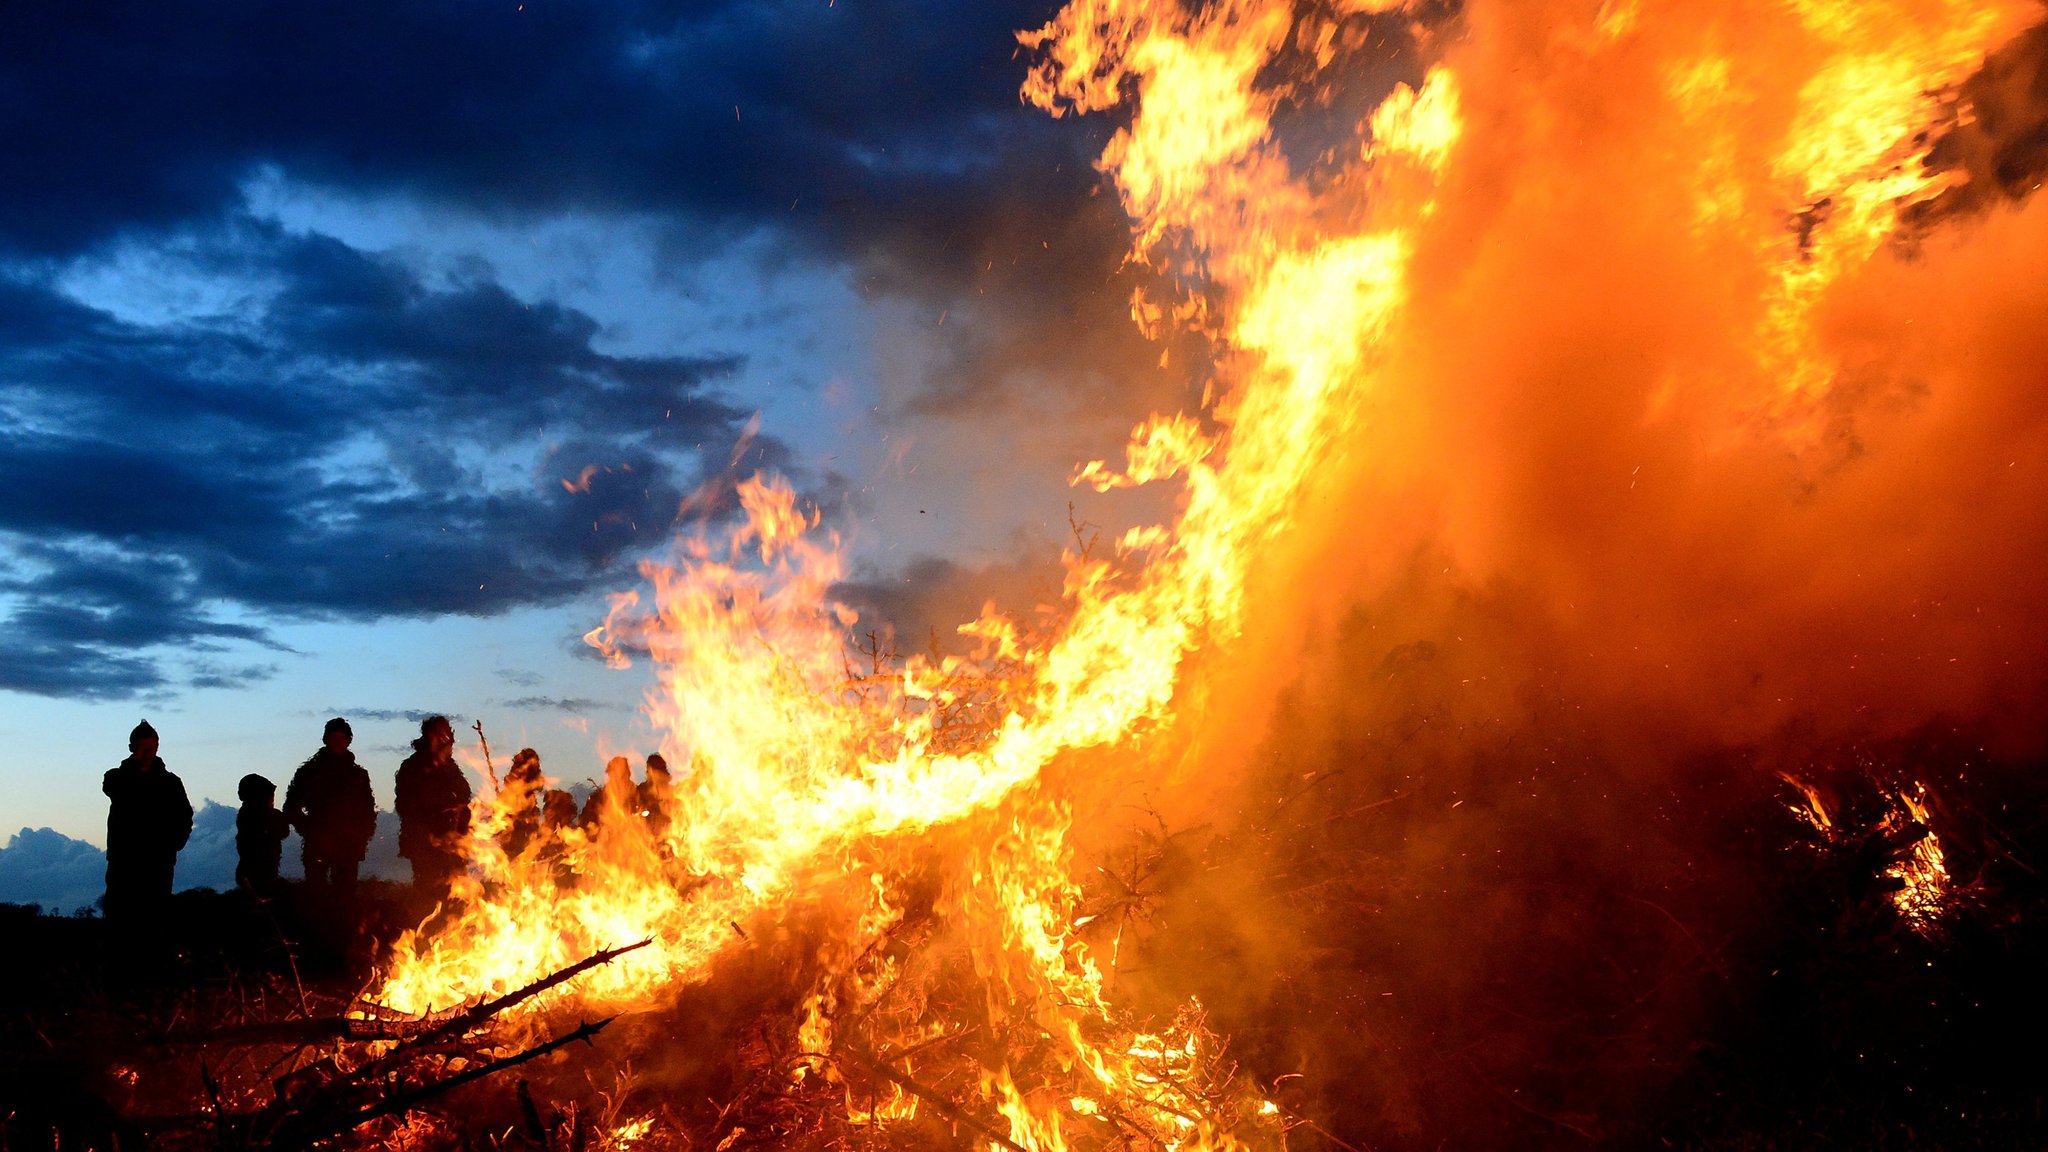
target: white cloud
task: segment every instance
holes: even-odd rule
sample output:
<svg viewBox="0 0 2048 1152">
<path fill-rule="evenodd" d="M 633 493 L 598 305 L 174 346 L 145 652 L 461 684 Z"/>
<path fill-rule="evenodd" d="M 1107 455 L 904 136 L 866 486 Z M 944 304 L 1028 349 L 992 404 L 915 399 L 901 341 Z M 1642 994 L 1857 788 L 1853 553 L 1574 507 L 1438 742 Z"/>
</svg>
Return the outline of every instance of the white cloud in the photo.
<svg viewBox="0 0 2048 1152">
<path fill-rule="evenodd" d="M 105 856 L 98 847 L 47 828 L 22 828 L 0 851 L 0 902 L 39 905 L 46 909 L 66 914 L 93 905 L 104 891 Z"/>
<path fill-rule="evenodd" d="M 0 850 L 0 903 L 39 905 L 47 911 L 67 915 L 83 908 L 95 907 L 104 891 L 105 853 L 97 846 L 46 828 L 22 828 Z M 220 891 L 233 890 L 237 856 L 235 841 L 235 809 L 209 800 L 196 813 L 191 838 L 179 855 L 174 876 L 175 889 L 209 888 Z M 377 828 L 361 871 L 362 877 L 405 882 L 411 879 L 410 866 L 398 856 L 398 819 L 393 813 L 378 812 Z M 286 878 L 302 879 L 299 838 L 294 834 L 285 843 L 281 871 Z"/>
</svg>

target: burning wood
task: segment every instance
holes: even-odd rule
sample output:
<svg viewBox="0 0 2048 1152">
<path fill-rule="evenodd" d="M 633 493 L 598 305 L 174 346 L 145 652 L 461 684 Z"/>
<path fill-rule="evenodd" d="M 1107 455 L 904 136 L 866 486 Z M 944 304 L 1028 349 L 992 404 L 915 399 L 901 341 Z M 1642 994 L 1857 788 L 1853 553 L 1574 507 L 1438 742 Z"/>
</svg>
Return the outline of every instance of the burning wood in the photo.
<svg viewBox="0 0 2048 1152">
<path fill-rule="evenodd" d="M 327 1055 L 276 1080 L 269 1104 L 238 1111 L 223 1099 L 220 1083 L 201 1067 L 212 1108 L 205 1115 L 161 1120 L 151 1126 L 161 1135 L 208 1131 L 220 1146 L 285 1150 L 311 1147 L 386 1117 L 399 1117 L 447 1092 L 546 1055 L 578 1041 L 591 1042 L 612 1020 L 585 1022 L 567 1032 L 508 1054 L 496 1054 L 503 1041 L 487 1031 L 506 1013 L 652 942 L 601 951 L 494 1000 L 416 1018 L 405 1018 L 373 1004 L 359 1004 L 347 1015 L 254 1024 L 205 1032 L 172 1033 L 165 1039 L 173 1045 L 203 1045 L 216 1054 L 225 1046 L 263 1045 L 330 1046 Z"/>
<path fill-rule="evenodd" d="M 1373 0 L 1077 3 L 1031 34 L 1027 99 L 1055 115 L 1124 109 L 1101 164 L 1133 225 L 1132 261 L 1183 282 L 1132 302 L 1144 326 L 1177 329 L 1212 354 L 1215 380 L 1199 411 L 1154 417 L 1133 430 L 1121 463 L 1087 462 L 1074 475 L 1098 491 L 1164 484 L 1171 515 L 1104 541 L 1075 520 L 1058 603 L 1023 621 L 990 608 L 960 629 L 971 652 L 904 656 L 832 594 L 849 574 L 843 545 L 778 477 L 738 482 L 741 522 L 690 534 L 587 638 L 611 663 L 652 662 L 651 717 L 682 773 L 644 805 L 622 758 L 587 819 L 545 818 L 537 761 L 477 801 L 458 854 L 423 843 L 455 875 L 438 915 L 392 942 L 363 1005 L 337 1015 L 213 1030 L 209 1044 L 323 1047 L 247 1109 L 207 1070 L 211 1114 L 182 1121 L 228 1142 L 294 1148 L 342 1138 L 520 1066 L 533 1078 L 475 1105 L 463 1132 L 377 1130 L 450 1145 L 520 1131 L 528 1142 L 745 1148 L 850 1141 L 1185 1152 L 1277 1145 L 1320 1113 L 1269 1098 L 1314 1073 L 1326 1107 L 1352 1106 L 1343 1062 L 1263 1036 L 1264 1077 L 1241 1076 L 1207 1010 L 1213 972 L 1150 974 L 1131 957 L 1172 958 L 1165 908 L 1198 924 L 1178 951 L 1265 952 L 1268 1003 L 1236 1006 L 1239 1025 L 1289 1007 L 1297 967 L 1345 973 L 1317 1034 L 1379 1063 L 1376 1122 L 1408 1139 L 1449 1081 L 1479 1088 L 1495 1108 L 1595 1142 L 1622 1130 L 1575 1101 L 1589 1080 L 1527 1031 L 1467 1019 L 1564 1019 L 1558 1030 L 1602 1038 L 1642 1019 L 1629 1092 L 1655 1095 L 1686 980 L 1706 971 L 1731 984 L 1730 945 L 1636 884 L 1639 864 L 1683 888 L 1698 841 L 1665 832 L 1687 805 L 1642 783 L 1662 721 L 1729 754 L 1832 705 L 1860 732 L 1862 633 L 1836 618 L 1883 614 L 1920 642 L 1883 685 L 1913 719 L 1996 692 L 1938 683 L 1913 661 L 1932 651 L 2035 647 L 1929 618 L 1955 577 L 1937 565 L 1911 590 L 1808 597 L 1810 538 L 1844 520 L 1889 541 L 1909 473 L 1833 490 L 1814 478 L 1862 464 L 1861 394 L 1920 394 L 1978 350 L 1955 315 L 1900 336 L 1916 315 L 1877 303 L 1927 271 L 1904 260 L 1911 224 L 1960 179 L 1934 162 L 1956 88 L 2038 13 L 2028 4 L 1797 4 L 1688 11 L 1474 4 L 1460 37 Z M 1883 780 L 1861 806 L 1791 772 L 1801 820 L 1838 936 L 1923 947 L 1959 903 L 1959 837 L 1921 776 Z M 1215 785 L 1242 810 L 1211 838 L 1150 835 L 1129 866 L 1094 868 L 1133 797 L 1180 803 L 1195 782 Z M 1284 120 L 1335 106 L 1343 62 L 1397 33 L 1413 73 L 1379 92 L 1333 147 L 1289 148 Z M 1302 637 L 1317 614 L 1371 632 L 1359 585 L 1401 582 L 1377 551 L 1458 581 L 1427 584 L 1400 640 Z M 1526 977 L 1523 942 L 1573 932 L 1604 947 L 1601 990 Z M 1419 1023 L 1410 1049 L 1372 1038 L 1414 984 L 1441 992 L 1442 1021 L 1477 1038 L 1448 1048 Z M 1492 611 L 1523 623 L 1514 683 L 1489 656 L 1446 655 Z M 1472 988 L 1535 987 L 1537 1004 L 1459 998 L 1403 972 L 1469 962 Z M 1432 908 L 1495 867 L 1479 907 L 1408 913 L 1428 949 L 1371 929 L 1390 908 Z M 1607 255 L 1584 299 L 1529 300 L 1588 246 Z M 1357 486 L 1414 492 L 1424 508 L 1361 526 Z M 1918 515 L 1945 525 L 2003 483 L 1977 474 Z M 1714 585 L 1704 603 L 1634 574 L 1641 557 Z M 1267 723 L 1299 693 L 1320 699 L 1325 735 Z M 1551 418 L 1557 379 L 1583 372 L 1609 386 Z M 1323 811 L 1315 791 L 1368 762 L 1384 787 L 1362 785 Z M 1781 629 L 1720 637 L 1771 594 Z M 1829 648 L 1829 672 L 1780 654 L 1790 635 Z M 1510 354 L 1462 336 L 1506 325 L 1533 346 Z M 1630 312 L 1647 283 L 1677 295 L 1671 315 Z M 1589 337 L 1615 315 L 1646 333 L 1619 347 Z M 1899 562 L 1866 546 L 1833 557 L 1882 575 Z M 1941 450 L 1885 412 L 1894 450 Z M 1303 652 L 1328 642 L 1331 685 L 1301 673 Z M 1324 756 L 1284 775 L 1269 765 L 1322 738 Z M 1416 834 L 1378 844 L 1356 827 L 1382 818 Z M 549 1119 L 531 1085 L 581 1094 Z M 561 1059 L 608 1027 L 605 1061 Z M 2007 545 L 1941 528 L 1988 562 Z M 1604 700 L 1627 720 L 1557 721 Z M 1958 279 L 2003 253 L 1963 247 Z M 1637 452 L 1669 466 L 1653 498 Z M 1319 935 L 1261 933 L 1297 915 Z M 1534 448 L 1491 425 L 1540 427 Z M 1603 819 L 1627 831 L 1596 843 L 1585 827 Z M 1585 810 L 1547 811 L 1549 787 Z"/>
</svg>

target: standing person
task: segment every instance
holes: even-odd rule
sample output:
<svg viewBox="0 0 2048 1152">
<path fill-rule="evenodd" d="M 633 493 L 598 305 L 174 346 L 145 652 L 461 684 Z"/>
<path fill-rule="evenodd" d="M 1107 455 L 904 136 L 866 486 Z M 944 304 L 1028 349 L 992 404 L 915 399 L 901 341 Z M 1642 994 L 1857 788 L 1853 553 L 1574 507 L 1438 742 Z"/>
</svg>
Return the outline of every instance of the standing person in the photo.
<svg viewBox="0 0 2048 1152">
<path fill-rule="evenodd" d="M 498 837 L 507 858 L 515 858 L 539 839 L 542 826 L 541 806 L 545 785 L 539 754 L 533 748 L 523 748 L 514 756 L 503 785 L 502 800 L 508 819 Z"/>
<path fill-rule="evenodd" d="M 103 775 L 103 792 L 109 799 L 104 908 L 109 919 L 139 925 L 160 917 L 168 907 L 177 855 L 190 837 L 194 814 L 181 781 L 166 769 L 158 755 L 159 735 L 145 719 L 132 730 L 129 739 L 130 756 Z"/>
<path fill-rule="evenodd" d="M 375 828 L 375 801 L 367 771 L 359 765 L 350 749 L 353 731 L 345 718 L 335 717 L 325 724 L 322 746 L 297 769 L 288 788 L 284 816 L 302 837 L 302 856 L 309 895 L 329 895 L 336 902 L 333 910 L 345 916 L 351 908 L 359 867 Z"/>
<path fill-rule="evenodd" d="M 638 809 L 658 844 L 665 843 L 670 821 L 670 808 L 673 796 L 672 776 L 665 758 L 658 752 L 649 754 L 646 759 L 645 780 L 638 787 Z"/>
<path fill-rule="evenodd" d="M 580 826 L 593 833 L 613 815 L 625 816 L 637 812 L 638 790 L 633 778 L 630 762 L 625 756 L 614 756 L 606 764 L 606 777 L 602 786 L 588 796 L 581 814 Z"/>
<path fill-rule="evenodd" d="M 267 898 L 278 890 L 282 843 L 290 831 L 289 821 L 275 806 L 276 785 L 264 776 L 249 773 L 238 784 L 238 796 L 241 802 L 236 821 L 237 868 L 235 873 L 237 885 L 257 896 Z"/>
<path fill-rule="evenodd" d="M 420 737 L 413 742 L 413 754 L 402 763 L 396 775 L 396 809 L 401 822 L 399 853 L 411 862 L 415 888 L 422 894 L 438 900 L 446 896 L 454 878 L 464 867 L 463 843 L 470 829 L 471 788 L 461 769 L 452 761 L 453 729 L 446 717 L 435 715 L 422 722 Z"/>
</svg>

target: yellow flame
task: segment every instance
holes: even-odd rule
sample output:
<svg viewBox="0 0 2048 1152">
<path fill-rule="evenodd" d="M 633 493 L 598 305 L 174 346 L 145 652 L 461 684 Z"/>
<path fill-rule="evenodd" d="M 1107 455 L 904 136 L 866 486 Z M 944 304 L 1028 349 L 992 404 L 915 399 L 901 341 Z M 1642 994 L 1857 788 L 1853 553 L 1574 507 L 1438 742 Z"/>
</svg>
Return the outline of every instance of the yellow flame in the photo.
<svg viewBox="0 0 2048 1152">
<path fill-rule="evenodd" d="M 1906 815 L 1924 833 L 1913 844 L 1904 859 L 1886 870 L 1886 875 L 1900 882 L 1901 886 L 1893 895 L 1894 905 L 1904 919 L 1922 932 L 1931 931 L 1947 911 L 1953 886 L 1938 837 L 1930 828 L 1925 786 L 1916 783 L 1911 791 L 1901 791 L 1897 797 Z"/>
<path fill-rule="evenodd" d="M 594 830 L 558 829 L 541 849 L 507 856 L 494 839 L 512 817 L 489 796 L 471 848 L 479 876 L 442 927 L 401 940 L 377 995 L 413 1012 L 505 991 L 599 949 L 652 935 L 656 941 L 561 992 L 600 1007 L 631 1007 L 708 976 L 713 963 L 800 904 L 831 905 L 839 915 L 795 1027 L 804 1053 L 829 1058 L 848 1003 L 871 1003 L 896 969 L 860 959 L 901 922 L 905 847 L 934 830 L 970 824 L 938 909 L 965 941 L 993 1010 L 1025 1012 L 1050 1041 L 1063 1084 L 993 1063 L 979 1087 L 1020 1147 L 1065 1148 L 1073 1127 L 1106 1116 L 1158 1148 L 1234 1147 L 1231 1124 L 1278 1111 L 1269 1100 L 1240 1099 L 1236 1114 L 1195 1089 L 1211 1059 L 1195 1004 L 1171 1026 L 1138 1032 L 1117 1016 L 1078 925 L 1068 809 L 1047 771 L 1078 751 L 1121 746 L 1170 721 L 1193 655 L 1238 637 L 1257 558 L 1291 523 L 1318 466 L 1357 437 L 1366 402 L 1392 387 L 1385 346 L 1399 335 L 1416 262 L 1475 138 L 1464 109 L 1485 94 L 1451 62 L 1431 68 L 1418 88 L 1399 84 L 1363 125 L 1359 180 L 1310 179 L 1277 148 L 1270 123 L 1281 94 L 1261 80 L 1298 25 L 1285 0 L 1074 0 L 1049 24 L 1020 38 L 1037 55 L 1023 94 L 1055 116 L 1131 106 L 1101 160 L 1132 220 L 1135 259 L 1165 265 L 1191 250 L 1217 304 L 1132 302 L 1149 332 L 1198 326 L 1217 343 L 1225 384 L 1202 412 L 1157 416 L 1135 430 L 1121 466 L 1083 464 L 1075 479 L 1100 489 L 1166 482 L 1178 486 L 1173 521 L 1125 532 L 1116 556 L 1070 556 L 1058 619 L 1036 631 L 990 613 L 960 629 L 982 643 L 978 659 L 909 660 L 899 669 L 851 672 L 845 636 L 855 617 L 828 594 L 844 574 L 839 543 L 781 480 L 759 476 L 740 485 L 741 524 L 681 540 L 672 562 L 646 568 L 651 597 L 625 593 L 590 639 L 616 665 L 644 650 L 660 677 L 646 704 L 671 762 L 686 765 L 662 826 L 615 810 Z M 1736 236 L 1767 256 L 1756 343 L 1784 414 L 1824 393 L 1838 366 L 1813 338 L 1814 313 L 1843 272 L 1870 258 L 1896 229 L 1899 210 L 1940 190 L 1921 164 L 1940 96 L 2020 24 L 2022 4 L 1806 2 L 1794 4 L 1808 47 L 1798 109 L 1762 147 L 1747 146 L 1746 67 L 1713 42 L 1666 46 L 1663 93 L 1701 146 L 1686 226 L 1702 244 Z M 1612 2 L 1584 13 L 1578 52 L 1648 52 L 1660 17 L 1652 6 Z M 914 1113 L 912 1097 L 848 1107 L 870 1124 Z M 1942 873 L 1938 844 L 1927 836 L 1906 885 Z M 1337 15 L 1386 11 L 1381 0 L 1346 0 Z M 1803 817 L 1826 829 L 1829 816 L 1811 791 Z M 1336 56 L 1325 35 L 1313 55 L 1327 66 Z M 1804 212 L 1804 235 L 1790 237 L 1786 218 Z M 829 1061 L 799 1071 L 832 1080 Z"/>
</svg>

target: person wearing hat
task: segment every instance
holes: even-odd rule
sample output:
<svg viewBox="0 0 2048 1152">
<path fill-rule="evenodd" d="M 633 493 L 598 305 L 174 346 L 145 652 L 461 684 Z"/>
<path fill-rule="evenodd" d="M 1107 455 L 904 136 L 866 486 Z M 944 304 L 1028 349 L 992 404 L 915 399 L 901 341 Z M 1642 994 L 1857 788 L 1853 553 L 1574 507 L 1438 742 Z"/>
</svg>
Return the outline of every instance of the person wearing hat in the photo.
<svg viewBox="0 0 2048 1152">
<path fill-rule="evenodd" d="M 369 776 L 351 753 L 352 730 L 346 720 L 337 716 L 325 724 L 322 747 L 297 769 L 287 789 L 284 816 L 302 837 L 302 857 L 309 894 L 332 894 L 340 910 L 346 909 L 354 891 L 358 870 L 375 830 L 376 809 Z"/>
<path fill-rule="evenodd" d="M 432 902 L 447 897 L 454 879 L 466 869 L 466 841 L 471 828 L 471 788 L 460 767 L 454 763 L 452 726 L 445 716 L 434 715 L 422 721 L 420 737 L 413 742 L 413 754 L 403 761 L 395 777 L 395 808 L 400 820 L 400 854 L 411 863 L 415 890 Z"/>
<path fill-rule="evenodd" d="M 128 757 L 103 776 L 103 791 L 109 799 L 104 909 L 109 919 L 134 923 L 160 916 L 169 904 L 177 855 L 190 837 L 194 814 L 181 780 L 167 770 L 158 755 L 159 735 L 145 719 L 130 732 Z"/>
</svg>

